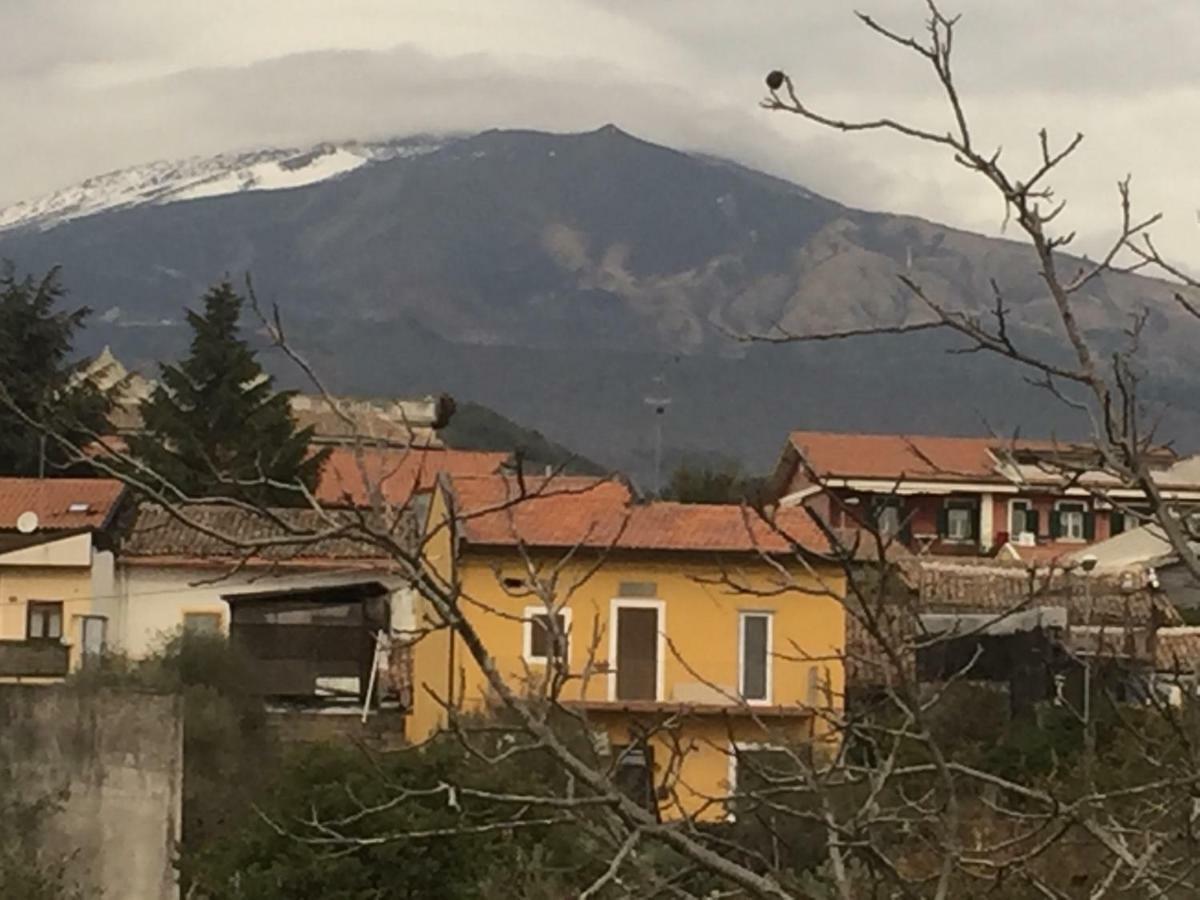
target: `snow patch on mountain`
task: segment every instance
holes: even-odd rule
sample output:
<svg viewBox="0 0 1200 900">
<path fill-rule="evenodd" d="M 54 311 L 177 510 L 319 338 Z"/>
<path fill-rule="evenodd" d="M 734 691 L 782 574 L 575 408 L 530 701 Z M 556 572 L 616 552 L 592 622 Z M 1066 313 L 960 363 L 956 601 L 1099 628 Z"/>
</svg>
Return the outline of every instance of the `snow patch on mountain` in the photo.
<svg viewBox="0 0 1200 900">
<path fill-rule="evenodd" d="M 324 143 L 308 148 L 271 148 L 170 161 L 159 161 L 102 174 L 34 200 L 20 202 L 0 209 L 0 231 L 32 228 L 43 232 L 64 222 L 108 211 L 225 195 L 247 191 L 288 189 L 318 183 L 375 163 L 424 155 L 442 148 L 446 140 L 421 137 L 368 142 Z"/>
</svg>

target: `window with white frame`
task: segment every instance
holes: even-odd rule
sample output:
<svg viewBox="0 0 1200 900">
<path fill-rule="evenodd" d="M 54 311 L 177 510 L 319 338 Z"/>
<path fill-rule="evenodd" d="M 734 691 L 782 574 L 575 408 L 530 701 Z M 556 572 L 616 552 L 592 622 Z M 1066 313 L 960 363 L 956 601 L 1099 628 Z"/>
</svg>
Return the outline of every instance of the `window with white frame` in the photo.
<svg viewBox="0 0 1200 900">
<path fill-rule="evenodd" d="M 975 539 L 975 524 L 977 507 L 973 504 L 965 501 L 948 501 L 943 511 L 944 519 L 944 537 L 951 541 L 970 541 Z"/>
<path fill-rule="evenodd" d="M 769 703 L 771 699 L 771 662 L 772 616 L 771 612 L 740 612 L 739 620 L 739 695 L 749 703 Z"/>
<path fill-rule="evenodd" d="M 803 745 L 787 748 L 765 744 L 734 743 L 730 749 L 730 788 L 727 815 L 731 821 L 747 816 L 769 825 L 782 815 L 779 810 L 784 806 L 803 804 L 803 791 L 787 792 L 786 786 L 798 787 L 802 782 L 802 774 L 813 762 L 811 745 Z"/>
<path fill-rule="evenodd" d="M 1084 541 L 1086 537 L 1086 530 L 1087 508 L 1083 502 L 1060 502 L 1055 506 L 1058 520 L 1058 535 L 1062 540 L 1077 541 Z"/>
<path fill-rule="evenodd" d="M 1032 526 L 1031 517 L 1033 510 L 1032 504 L 1029 500 L 1015 499 L 1010 502 L 1010 522 L 1009 533 L 1014 540 L 1024 534 L 1036 533 L 1036 528 Z"/>
<path fill-rule="evenodd" d="M 569 644 L 571 613 L 570 609 L 563 609 L 551 614 L 545 606 L 533 606 L 525 608 L 523 618 L 524 640 L 523 638 L 524 658 L 527 662 L 546 664 L 552 657 L 565 661 L 569 659 Z"/>
</svg>

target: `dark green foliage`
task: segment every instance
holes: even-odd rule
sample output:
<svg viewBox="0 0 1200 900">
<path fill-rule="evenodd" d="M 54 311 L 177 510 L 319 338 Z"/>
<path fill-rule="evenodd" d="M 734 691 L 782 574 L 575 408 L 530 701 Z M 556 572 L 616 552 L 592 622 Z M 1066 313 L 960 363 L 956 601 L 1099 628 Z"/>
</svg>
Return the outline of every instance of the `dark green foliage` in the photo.
<svg viewBox="0 0 1200 900">
<path fill-rule="evenodd" d="M 73 339 L 91 312 L 84 306 L 68 312 L 59 308 L 65 295 L 55 268 L 40 279 L 18 278 L 11 264 L 0 270 L 0 456 L 0 474 L 36 475 L 45 467 L 47 471 L 67 464 L 73 454 L 52 438 L 42 439 L 46 429 L 57 433 L 75 444 L 89 444 L 93 434 L 106 432 L 111 403 L 91 381 L 79 379 L 89 360 L 72 360 Z M 42 430 L 29 424 L 20 413 L 45 426 Z"/>
<path fill-rule="evenodd" d="M 455 449 L 505 452 L 519 455 L 528 470 L 539 470 L 546 466 L 570 474 L 605 474 L 605 470 L 597 464 L 548 439 L 538 431 L 523 427 L 490 409 L 475 403 L 467 402 L 458 405 L 448 425 L 438 433 L 447 446 Z"/>
<path fill-rule="evenodd" d="M 274 380 L 264 373 L 252 350 L 238 332 L 243 300 L 228 281 L 221 281 L 204 296 L 204 312 L 186 311 L 193 334 L 189 356 L 177 365 L 161 364 L 161 382 L 141 409 L 148 434 L 131 439 L 131 450 L 169 484 L 192 496 L 223 495 L 276 504 L 302 503 L 302 494 L 294 487 L 298 482 L 313 488 L 327 453 L 310 453 L 311 429 L 298 429 L 290 409 L 291 392 L 274 390 Z"/>
<path fill-rule="evenodd" d="M 708 465 L 684 461 L 675 468 L 663 493 L 663 499 L 686 503 L 748 503 L 754 506 L 761 500 L 763 488 L 763 479 L 746 475 L 740 465 L 732 460 L 715 465 Z"/>
<path fill-rule="evenodd" d="M 493 767 L 467 755 L 457 740 L 440 740 L 424 746 L 371 758 L 350 747 L 316 746 L 294 751 L 279 768 L 261 804 L 262 815 L 248 817 L 185 860 L 185 874 L 199 896 L 235 900 L 340 900 L 536 897 L 571 896 L 603 869 L 587 835 L 573 824 L 510 828 L 475 834 L 442 833 L 522 817 L 519 807 L 433 792 L 442 784 L 527 794 L 546 793 L 555 777 L 548 762 L 525 755 Z M 330 833 L 307 825 L 315 818 L 340 834 L 378 842 L 358 847 L 329 842 Z M 522 816 L 528 819 L 555 817 L 554 811 L 532 809 Z M 404 790 L 412 792 L 408 800 L 383 805 Z M 380 811 L 360 816 L 362 808 L 380 804 Z"/>
</svg>

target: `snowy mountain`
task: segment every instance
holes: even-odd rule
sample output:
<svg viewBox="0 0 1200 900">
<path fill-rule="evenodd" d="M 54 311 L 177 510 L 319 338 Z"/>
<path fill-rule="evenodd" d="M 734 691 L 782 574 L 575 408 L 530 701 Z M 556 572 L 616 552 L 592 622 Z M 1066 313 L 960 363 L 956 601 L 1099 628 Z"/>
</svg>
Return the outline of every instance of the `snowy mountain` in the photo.
<svg viewBox="0 0 1200 900">
<path fill-rule="evenodd" d="M 0 209 L 0 232 L 27 228 L 43 231 L 67 221 L 114 210 L 251 191 L 267 191 L 299 187 L 331 179 L 372 163 L 427 154 L 447 144 L 447 139 L 420 136 L 370 142 L 321 143 L 307 148 L 267 148 L 171 161 L 158 161 L 102 174 L 36 199 L 24 201 Z"/>
</svg>

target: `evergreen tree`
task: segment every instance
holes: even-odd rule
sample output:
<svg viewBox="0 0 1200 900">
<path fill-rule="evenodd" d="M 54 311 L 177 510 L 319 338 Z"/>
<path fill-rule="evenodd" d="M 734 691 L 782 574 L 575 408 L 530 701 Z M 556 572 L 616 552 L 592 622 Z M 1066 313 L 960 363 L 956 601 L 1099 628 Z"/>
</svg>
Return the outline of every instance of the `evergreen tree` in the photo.
<svg viewBox="0 0 1200 900">
<path fill-rule="evenodd" d="M 244 299 L 224 280 L 205 294 L 203 313 L 187 310 L 187 320 L 193 331 L 189 357 L 176 365 L 161 364 L 160 382 L 141 408 L 146 433 L 131 440 L 131 451 L 170 484 L 192 496 L 221 495 L 274 504 L 302 503 L 302 495 L 295 489 L 280 486 L 302 483 L 312 490 L 329 451 L 310 452 L 312 428 L 298 429 L 290 408 L 292 392 L 274 390 L 274 380 L 264 373 L 252 350 L 240 336 L 238 325 Z"/>
<path fill-rule="evenodd" d="M 72 360 L 74 335 L 91 313 L 85 306 L 68 312 L 58 308 L 65 293 L 59 282 L 57 268 L 36 281 L 31 275 L 19 280 L 11 263 L 0 269 L 0 474 L 34 475 L 59 469 L 73 462 L 72 452 L 46 433 L 51 432 L 81 446 L 92 442 L 93 435 L 107 432 L 111 400 L 91 380 L 81 377 L 90 360 Z M 41 426 L 30 425 L 26 417 Z"/>
</svg>

